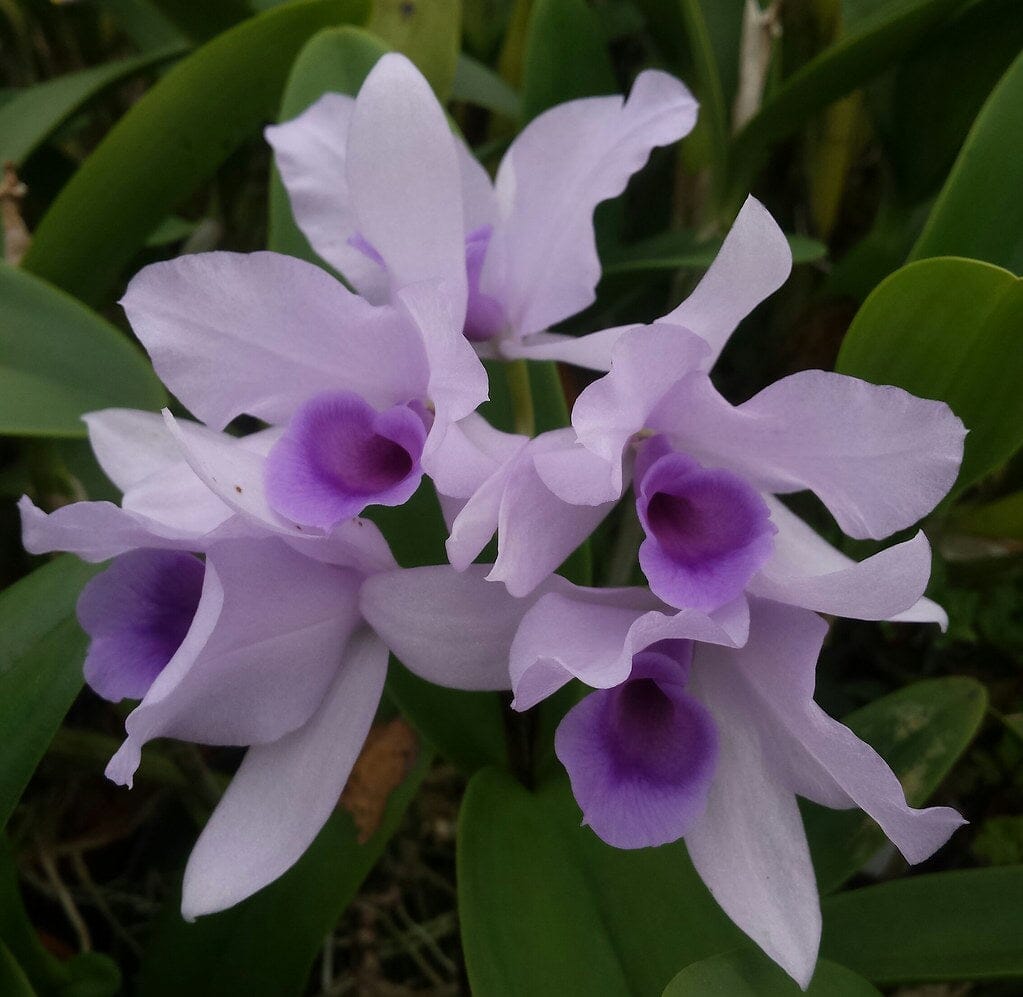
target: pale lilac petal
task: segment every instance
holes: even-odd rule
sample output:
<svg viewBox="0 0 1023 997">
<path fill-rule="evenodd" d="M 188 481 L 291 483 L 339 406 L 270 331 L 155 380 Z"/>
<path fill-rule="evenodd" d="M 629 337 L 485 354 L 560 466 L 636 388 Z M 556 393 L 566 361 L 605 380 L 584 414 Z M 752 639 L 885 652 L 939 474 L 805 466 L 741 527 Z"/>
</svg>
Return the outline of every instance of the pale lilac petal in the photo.
<svg viewBox="0 0 1023 997">
<path fill-rule="evenodd" d="M 416 332 L 396 310 L 388 307 L 376 308 L 345 289 L 340 282 L 312 264 L 273 253 L 240 254 L 220 252 L 185 256 L 147 266 L 131 281 L 122 303 L 134 330 L 147 349 L 163 382 L 192 412 L 214 428 L 220 429 L 243 412 L 273 423 L 285 423 L 296 407 L 310 396 L 326 390 L 356 390 L 372 404 L 382 408 L 422 396 L 426 386 L 427 366 Z"/>
<path fill-rule="evenodd" d="M 512 476 L 519 467 L 519 462 L 512 460 L 499 468 L 476 489 L 454 514 L 449 527 L 449 536 L 444 547 L 451 565 L 460 571 L 464 570 L 478 557 L 497 531 L 503 498 Z"/>
<path fill-rule="evenodd" d="M 894 618 L 918 604 L 929 579 L 931 560 L 930 546 L 923 533 L 857 563 L 834 548 L 776 499 L 767 497 L 772 519 L 778 530 L 773 555 L 749 586 L 751 594 L 828 614 L 860 619 L 885 620 Z"/>
<path fill-rule="evenodd" d="M 639 561 L 654 593 L 669 605 L 712 611 L 739 597 L 750 580 L 773 552 L 775 528 L 763 498 L 741 478 L 721 469 L 705 469 L 689 456 L 668 450 L 663 437 L 657 437 L 644 444 L 636 465 L 637 488 L 636 509 L 646 535 L 639 549 Z"/>
<path fill-rule="evenodd" d="M 507 433 L 494 428 L 480 415 L 474 413 L 450 425 L 433 453 L 431 476 L 440 496 L 467 499 L 520 451 L 528 439 L 520 434 Z"/>
<path fill-rule="evenodd" d="M 210 533 L 167 526 L 107 502 L 81 502 L 62 507 L 47 515 L 39 509 L 24 495 L 19 502 L 22 525 L 22 542 L 27 551 L 34 554 L 67 551 L 89 562 L 101 562 L 129 551 L 141 548 L 184 549 L 202 550 L 211 542 L 246 532 L 237 530 L 234 519 L 226 519 L 221 527 Z"/>
<path fill-rule="evenodd" d="M 821 914 L 814 872 L 795 795 L 763 747 L 748 703 L 730 671 L 715 667 L 720 659 L 740 654 L 708 646 L 697 648 L 690 691 L 708 707 L 716 723 L 720 742 L 717 767 L 705 811 L 684 836 L 695 868 L 724 912 L 805 990 L 815 967 L 821 932 Z"/>
<path fill-rule="evenodd" d="M 427 360 L 428 380 L 425 390 L 418 398 L 432 402 L 436 412 L 436 422 L 445 429 L 448 423 L 457 421 L 473 413 L 488 397 L 488 379 L 486 371 L 472 347 L 463 334 L 464 287 L 459 300 L 456 289 L 450 281 L 440 282 L 430 281 L 402 288 L 396 295 L 410 322 L 419 332 Z"/>
<path fill-rule="evenodd" d="M 651 847 L 677 840 L 690 828 L 705 806 L 717 759 L 717 734 L 713 720 L 704 706 L 685 691 L 685 671 L 673 657 L 659 652 L 656 645 L 634 655 L 631 677 L 618 687 L 591 693 L 567 713 L 556 731 L 555 752 L 570 776 L 573 793 L 583 812 L 584 822 L 605 842 L 617 848 Z"/>
<path fill-rule="evenodd" d="M 113 408 L 86 414 L 82 419 L 87 423 L 90 444 L 97 461 L 107 476 L 123 493 L 156 473 L 181 462 L 181 455 L 176 443 L 168 431 L 160 414 L 146 411 Z"/>
<path fill-rule="evenodd" d="M 467 236 L 475 231 L 496 225 L 499 214 L 499 208 L 493 184 L 486 170 L 476 158 L 463 140 L 455 135 L 455 143 L 460 172 L 464 225 Z"/>
<path fill-rule="evenodd" d="M 510 688 L 508 661 L 511 644 L 523 615 L 533 605 L 534 599 L 515 599 L 501 586 L 484 581 L 490 565 L 472 565 L 461 573 L 445 564 L 392 571 L 368 578 L 363 585 L 360 599 L 363 616 L 395 654 L 413 672 L 434 683 L 460 689 L 494 690 Z"/>
<path fill-rule="evenodd" d="M 502 301 L 512 329 L 519 336 L 541 331 L 590 305 L 601 272 L 592 222 L 593 212 L 598 203 L 622 193 L 631 175 L 644 165 L 653 147 L 670 144 L 688 133 L 696 122 L 697 103 L 679 80 L 653 69 L 638 76 L 626 102 L 619 97 L 586 98 L 559 105 L 537 117 L 516 138 L 501 163 L 495 184 L 501 215 L 483 271 L 482 289 Z"/>
<path fill-rule="evenodd" d="M 181 645 L 192 623 L 200 598 L 205 570 L 199 559 L 185 552 L 148 549 L 123 554 L 84 587 L 77 604 L 78 621 L 91 639 L 84 666 L 85 681 L 101 696 L 115 702 L 125 698 L 141 699 Z"/>
<path fill-rule="evenodd" d="M 962 423 L 944 403 L 917 398 L 897 387 L 875 385 L 851 377 L 823 371 L 804 371 L 779 380 L 739 407 L 732 408 L 705 379 L 692 379 L 664 397 L 651 419 L 651 428 L 667 433 L 675 445 L 705 462 L 741 472 L 763 490 L 782 493 L 810 488 L 823 500 L 846 533 L 856 538 L 880 539 L 919 520 L 947 493 L 958 473 L 965 433 Z"/>
<path fill-rule="evenodd" d="M 464 330 L 465 338 L 474 343 L 484 342 L 498 336 L 505 330 L 507 323 L 503 307 L 496 298 L 481 289 L 482 271 L 493 233 L 491 224 L 469 231 L 466 240 L 467 303 Z"/>
<path fill-rule="evenodd" d="M 356 245 L 357 224 L 347 180 L 347 146 L 355 99 L 344 94 L 326 93 L 299 116 L 285 123 L 267 127 L 263 133 L 274 150 L 275 163 L 288 194 L 295 222 L 318 255 L 341 273 L 365 299 L 375 304 L 386 303 L 389 289 L 386 270 Z"/>
<path fill-rule="evenodd" d="M 292 536 L 284 538 L 291 547 L 304 555 L 334 566 L 353 569 L 362 575 L 391 570 L 397 566 L 386 540 L 376 524 L 367 519 L 356 517 L 340 524 L 324 537 Z"/>
<path fill-rule="evenodd" d="M 350 125 L 346 170 L 359 233 L 387 263 L 392 296 L 401 288 L 424 281 L 441 280 L 451 287 L 457 330 L 463 329 L 466 292 L 465 237 L 462 203 L 462 179 L 457 144 L 448 127 L 444 112 L 421 73 L 403 56 L 389 53 L 379 60 L 360 89 Z"/>
<path fill-rule="evenodd" d="M 418 488 L 422 475 L 420 458 L 427 433 L 422 417 L 408 405 L 395 406 L 380 412 L 370 406 L 359 395 L 349 392 L 330 392 L 312 398 L 297 410 L 285 432 L 267 457 L 265 483 L 267 499 L 272 509 L 290 521 L 329 530 L 340 521 L 351 518 L 370 505 L 398 506 L 407 501 Z"/>
<path fill-rule="evenodd" d="M 387 649 L 372 635 L 363 630 L 352 637 L 344 651 L 343 661 L 317 710 L 302 727 L 274 743 L 251 747 L 192 851 L 184 875 L 181 915 L 189 920 L 230 907 L 277 879 L 301 857 L 334 809 L 368 733 L 381 695 L 387 668 Z"/>
<path fill-rule="evenodd" d="M 705 340 L 712 347 L 707 363 L 711 367 L 729 338 L 743 318 L 785 283 L 791 271 L 792 257 L 787 240 L 775 221 L 761 203 L 752 197 L 748 197 L 710 268 L 690 295 L 675 309 L 659 321 L 685 327 Z"/>
<path fill-rule="evenodd" d="M 637 327 L 623 334 L 613 350 L 611 372 L 587 387 L 580 395 L 573 408 L 572 423 L 581 444 L 612 465 L 614 486 L 620 493 L 624 474 L 622 461 L 625 448 L 633 434 L 647 427 L 651 416 L 668 390 L 695 378 L 706 378 L 701 372 L 706 366 L 710 348 L 702 339 L 678 326 L 653 325 Z"/>
<path fill-rule="evenodd" d="M 750 641 L 740 652 L 709 652 L 718 674 L 745 685 L 765 743 L 784 766 L 792 788 L 801 795 L 833 807 L 857 805 L 873 818 L 910 863 L 921 862 L 943 845 L 964 821 L 956 811 L 945 806 L 918 810 L 909 807 L 899 780 L 880 756 L 849 729 L 823 712 L 813 701 L 816 661 L 827 626 L 816 616 L 803 610 L 757 600 L 753 601 Z"/>
<path fill-rule="evenodd" d="M 305 722 L 317 706 L 335 674 L 344 642 L 358 624 L 358 574 L 319 563 L 295 552 L 279 540 L 225 542 L 209 551 L 203 592 L 192 626 L 180 647 L 126 723 L 127 739 L 108 765 L 107 776 L 116 782 L 130 785 L 144 744 L 152 738 L 166 736 L 199 743 L 245 745 L 276 740 Z"/>
<path fill-rule="evenodd" d="M 532 440 L 510 467 L 501 498 L 498 517 L 499 552 L 489 579 L 504 582 L 512 595 L 523 597 L 547 577 L 588 537 L 614 506 L 614 501 L 592 506 L 567 504 L 551 492 L 541 479 L 533 463 L 534 455 L 575 447 L 574 433 L 569 429 L 552 431 Z"/>
<path fill-rule="evenodd" d="M 925 597 L 920 599 L 910 608 L 902 612 L 895 614 L 888 618 L 891 622 L 924 623 L 937 623 L 943 632 L 947 630 L 948 624 L 948 616 L 943 608 L 931 600 Z"/>
<path fill-rule="evenodd" d="M 634 324 L 597 331 L 588 335 L 578 336 L 541 332 L 519 339 L 505 339 L 498 345 L 501 355 L 510 359 L 544 360 L 559 361 L 603 373 L 610 369 L 613 349 L 623 334 L 638 327 Z"/>
<path fill-rule="evenodd" d="M 513 643 L 510 658 L 510 671 L 515 698 L 513 707 L 525 711 L 574 677 L 595 688 L 610 688 L 618 685 L 630 675 L 633 655 L 660 640 L 696 640 L 736 647 L 746 641 L 747 622 L 744 599 L 711 616 L 693 610 L 671 611 L 645 588 L 593 589 L 565 587 L 540 597 L 523 619 Z"/>
</svg>

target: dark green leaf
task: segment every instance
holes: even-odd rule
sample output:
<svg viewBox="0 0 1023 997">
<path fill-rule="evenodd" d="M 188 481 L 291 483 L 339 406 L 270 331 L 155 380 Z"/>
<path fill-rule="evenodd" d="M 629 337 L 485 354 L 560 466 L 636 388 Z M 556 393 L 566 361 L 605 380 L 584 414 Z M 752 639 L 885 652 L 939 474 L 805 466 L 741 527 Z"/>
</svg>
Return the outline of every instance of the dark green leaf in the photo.
<svg viewBox="0 0 1023 997">
<path fill-rule="evenodd" d="M 229 29 L 252 14 L 252 10 L 245 0 L 204 0 L 198 3 L 193 0 L 149 0 L 166 18 L 172 24 L 194 42 L 203 42 Z"/>
<path fill-rule="evenodd" d="M 0 992 L 7 997 L 36 997 L 36 992 L 32 987 L 28 979 L 10 951 L 4 943 L 0 940 Z"/>
<path fill-rule="evenodd" d="M 13 267 L 1 266 L 0 277 L 0 433 L 14 435 L 85 436 L 86 428 L 80 417 L 85 413 L 109 407 L 160 408 L 166 401 L 166 394 L 141 351 L 113 326 L 63 292 L 41 280 Z"/>
<path fill-rule="evenodd" d="M 456 0 L 373 0 L 372 11 L 366 27 L 390 47 L 404 54 L 414 62 L 442 100 L 448 97 L 455 76 L 461 40 L 461 4 Z"/>
<path fill-rule="evenodd" d="M 597 17 L 583 0 L 535 0 L 529 18 L 523 69 L 522 102 L 524 119 L 528 121 L 543 111 L 557 104 L 582 97 L 619 92 Z"/>
<path fill-rule="evenodd" d="M 1018 387 L 1023 381 L 1023 350 L 1019 350 L 1019 330 L 1023 317 L 1023 282 L 1006 271 L 979 261 L 943 258 L 909 264 L 882 282 L 862 306 L 845 337 L 836 366 L 837 371 L 881 384 L 896 384 L 918 396 L 946 401 L 969 429 L 963 463 L 953 494 L 957 494 L 1004 461 L 1023 443 L 1023 394 Z"/>
<path fill-rule="evenodd" d="M 634 272 L 683 269 L 708 269 L 721 247 L 724 238 L 718 238 L 707 241 L 698 241 L 695 233 L 686 231 L 664 233 L 619 249 L 605 261 L 602 268 L 604 276 Z M 827 247 L 819 241 L 802 235 L 787 236 L 795 264 L 818 262 L 827 255 Z"/>
<path fill-rule="evenodd" d="M 686 967 L 664 990 L 663 997 L 797 997 L 804 993 L 809 997 L 880 997 L 879 992 L 867 981 L 841 966 L 825 961 L 819 961 L 809 988 L 805 992 L 774 963 L 758 950 L 743 949 L 711 957 Z"/>
<path fill-rule="evenodd" d="M 314 0 L 286 5 L 245 21 L 181 61 L 124 115 L 66 186 L 42 220 L 22 265 L 92 304 L 102 300 L 159 222 L 214 171 L 241 142 L 258 134 L 260 124 L 275 117 L 290 64 L 305 41 L 319 29 L 342 22 L 362 20 L 366 11 L 366 0 Z"/>
<path fill-rule="evenodd" d="M 1023 57 L 1022 53 L 1014 62 L 986 102 L 970 132 L 910 258 L 915 259 L 948 255 L 967 256 L 1003 266 L 1015 273 L 1023 272 L 1023 202 L 1018 196 L 1023 183 Z"/>
<path fill-rule="evenodd" d="M 550 783 L 534 794 L 497 770 L 482 770 L 472 780 L 463 803 L 458 836 L 458 878 L 463 942 L 472 990 L 488 997 L 570 995 L 659 994 L 681 967 L 743 943 L 743 936 L 717 907 L 690 864 L 682 844 L 630 851 L 611 849 L 580 824 L 579 810 L 564 779 Z"/>
<path fill-rule="evenodd" d="M 4 746 L 0 761 L 0 827 L 4 826 L 42 755 L 83 683 L 81 666 L 87 641 L 74 616 L 75 605 L 82 586 L 98 569 L 69 556 L 62 556 L 40 568 L 0 594 L 0 741 Z"/>
<path fill-rule="evenodd" d="M 730 197 L 736 204 L 740 203 L 773 145 L 789 136 L 831 103 L 861 86 L 917 44 L 954 9 L 961 4 L 963 0 L 891 0 L 873 14 L 858 21 L 850 32 L 800 69 L 775 92 L 735 138 L 730 155 Z"/>
<path fill-rule="evenodd" d="M 923 805 L 971 742 L 984 719 L 988 699 L 984 686 L 970 678 L 950 677 L 918 682 L 884 697 L 842 719 L 846 725 L 880 753 L 901 780 L 911 806 Z M 858 810 L 831 810 L 810 804 L 803 804 L 804 821 L 821 892 L 834 891 L 869 860 L 884 843 L 884 835 L 871 819 Z"/>
<path fill-rule="evenodd" d="M 396 829 L 430 764 L 430 753 L 424 750 L 411 772 L 390 797 L 381 826 L 365 844 L 360 845 L 350 816 L 340 811 L 334 814 L 297 864 L 276 882 L 230 910 L 204 917 L 189 925 L 181 919 L 177 899 L 164 913 L 144 957 L 139 985 L 139 997 L 219 997 L 226 994 L 243 994 L 247 997 L 275 997 L 302 993 L 311 967 L 325 940 Z"/>
<path fill-rule="evenodd" d="M 1023 541 L 1023 492 L 1016 493 L 983 505 L 961 506 L 954 511 L 948 524 L 950 529 L 995 539 Z"/>
<path fill-rule="evenodd" d="M 172 46 L 130 58 L 110 62 L 39 83 L 21 90 L 0 108 L 0 163 L 8 161 L 20 164 L 79 107 L 111 85 L 181 53 L 182 47 Z"/>
<path fill-rule="evenodd" d="M 843 893 L 825 900 L 822 954 L 847 966 L 880 985 L 913 982 L 1023 978 L 1023 866 L 968 870 L 917 876 Z"/>
<path fill-rule="evenodd" d="M 502 115 L 511 120 L 518 120 L 522 113 L 522 102 L 517 92 L 488 66 L 462 53 L 459 57 L 451 90 L 452 100 L 467 102 Z"/>
</svg>

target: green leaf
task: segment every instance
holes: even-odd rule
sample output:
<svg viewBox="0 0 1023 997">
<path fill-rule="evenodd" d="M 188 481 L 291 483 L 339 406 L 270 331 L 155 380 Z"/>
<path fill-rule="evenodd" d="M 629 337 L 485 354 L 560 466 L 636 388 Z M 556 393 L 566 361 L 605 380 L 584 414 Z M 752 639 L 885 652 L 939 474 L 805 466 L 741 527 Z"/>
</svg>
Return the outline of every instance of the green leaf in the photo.
<svg viewBox="0 0 1023 997">
<path fill-rule="evenodd" d="M 10 951 L 4 943 L 0 940 L 0 991 L 7 997 L 36 997 L 36 992 L 32 987 L 28 979 Z"/>
<path fill-rule="evenodd" d="M 366 11 L 366 0 L 314 0 L 286 5 L 244 21 L 181 61 L 133 106 L 74 175 L 41 221 L 22 266 L 92 304 L 103 300 L 158 223 L 213 173 L 229 154 L 276 114 L 288 70 L 298 50 L 313 33 L 332 24 L 362 20 Z"/>
<path fill-rule="evenodd" d="M 911 806 L 923 805 L 971 742 L 983 721 L 987 706 L 986 687 L 971 678 L 948 677 L 916 682 L 844 717 L 842 722 L 874 748 L 887 761 L 902 783 Z M 820 891 L 832 892 L 859 870 L 882 846 L 886 838 L 874 821 L 858 810 L 832 810 L 804 802 L 802 808 Z"/>
<path fill-rule="evenodd" d="M 74 616 L 75 606 L 82 585 L 99 570 L 93 565 L 87 565 L 70 556 L 61 556 L 0 593 L 0 743 L 4 745 L 0 763 L 0 828 L 5 825 L 42 755 L 83 683 L 81 666 L 87 641 Z"/>
<path fill-rule="evenodd" d="M 62 124 L 77 109 L 111 85 L 180 54 L 184 50 L 179 46 L 172 46 L 61 76 L 23 89 L 0 107 L 0 163 L 11 161 L 19 165 Z"/>
<path fill-rule="evenodd" d="M 225 994 L 244 994 L 248 997 L 273 997 L 303 993 L 310 969 L 325 939 L 378 859 L 387 841 L 392 837 L 430 765 L 431 754 L 424 749 L 411 772 L 389 798 L 381 826 L 365 844 L 359 844 L 351 818 L 340 810 L 334 814 L 297 864 L 282 877 L 249 899 L 226 911 L 187 924 L 181 918 L 178 898 L 165 911 L 143 959 L 138 992 L 141 997 L 218 997 Z"/>
<path fill-rule="evenodd" d="M 456 71 L 461 42 L 461 0 L 373 0 L 371 15 L 366 26 L 374 34 L 378 36 L 390 47 L 406 55 L 420 70 L 443 101 L 449 95 Z"/>
<path fill-rule="evenodd" d="M 451 90 L 451 99 L 473 104 L 501 115 L 516 122 L 522 115 L 522 103 L 519 94 L 503 79 L 486 65 L 463 53 L 459 57 Z"/>
<path fill-rule="evenodd" d="M 804 992 L 783 970 L 756 949 L 742 949 L 712 957 L 690 965 L 675 977 L 663 993 L 663 997 L 799 997 L 804 993 L 809 997 L 880 997 L 879 991 L 863 978 L 835 963 L 819 961 L 809 988 Z"/>
<path fill-rule="evenodd" d="M 282 123 L 298 116 L 325 93 L 332 92 L 355 95 L 375 63 L 389 48 L 381 41 L 363 29 L 351 27 L 325 29 L 313 37 L 300 51 L 288 78 L 277 120 Z M 268 249 L 305 260 L 321 266 L 327 266 L 312 249 L 295 222 L 286 190 L 278 172 L 274 168 L 270 187 L 268 233 Z"/>
<path fill-rule="evenodd" d="M 1007 459 L 1023 442 L 1023 394 L 1018 387 L 1023 380 L 1023 350 L 1019 350 L 1019 328 L 1023 318 L 1023 282 L 1004 270 L 983 262 L 951 258 L 914 262 L 891 275 L 876 288 L 858 312 L 844 340 L 836 366 L 838 371 L 876 383 L 898 385 L 918 396 L 946 401 L 969 429 L 962 466 L 953 494 L 961 491 Z"/>
<path fill-rule="evenodd" d="M 522 100 L 524 120 L 528 121 L 543 111 L 559 103 L 578 98 L 619 92 L 597 16 L 583 0 L 535 0 L 528 21 L 523 69 Z"/>
<path fill-rule="evenodd" d="M 159 10 L 169 22 L 194 42 L 203 42 L 231 28 L 237 23 L 249 17 L 252 11 L 246 0 L 203 0 L 199 4 L 193 0 L 148 0 L 151 4 Z"/>
<path fill-rule="evenodd" d="M 602 265 L 603 276 L 636 272 L 684 269 L 707 269 L 715 259 L 723 242 L 723 237 L 700 242 L 691 230 L 664 233 L 618 249 Z M 821 241 L 800 235 L 787 236 L 795 264 L 818 262 L 827 255 L 827 248 Z"/>
<path fill-rule="evenodd" d="M 1023 978 L 1023 946 L 1019 945 L 1023 923 L 1023 866 L 976 870 L 966 870 L 911 877 L 836 895 L 824 901 L 823 955 L 853 969 L 879 985 L 913 982 Z"/>
<path fill-rule="evenodd" d="M 690 864 L 682 844 L 628 851 L 609 848 L 581 825 L 579 811 L 565 780 L 554 781 L 532 794 L 506 774 L 489 768 L 474 775 L 463 802 L 458 833 L 457 867 L 463 944 L 472 991 L 490 997 L 567 995 L 657 994 L 666 986 L 682 966 L 743 943 L 743 936 L 717 907 Z"/>
<path fill-rule="evenodd" d="M 1023 272 L 1023 203 L 1018 195 L 1023 182 L 1023 57 L 1022 53 L 1013 63 L 986 102 L 970 132 L 910 258 L 915 260 L 946 255 L 967 256 L 1003 266 L 1015 273 Z"/>
<path fill-rule="evenodd" d="M 960 506 L 949 516 L 948 529 L 994 539 L 1023 541 L 1023 492 L 1018 492 L 986 504 L 969 506 Z"/>
<path fill-rule="evenodd" d="M 873 14 L 858 21 L 849 33 L 801 68 L 767 99 L 757 115 L 750 120 L 734 139 L 729 160 L 732 172 L 729 185 L 730 200 L 740 203 L 773 146 L 799 129 L 814 115 L 839 98 L 858 88 L 901 57 L 954 9 L 962 4 L 962 0 L 891 0 Z"/>
<path fill-rule="evenodd" d="M 16 268 L 1 266 L 0 271 L 0 411 L 0 434 L 85 437 L 84 413 L 114 406 L 157 409 L 166 403 L 166 396 L 147 359 L 125 336 L 99 316 L 53 286 Z"/>
</svg>

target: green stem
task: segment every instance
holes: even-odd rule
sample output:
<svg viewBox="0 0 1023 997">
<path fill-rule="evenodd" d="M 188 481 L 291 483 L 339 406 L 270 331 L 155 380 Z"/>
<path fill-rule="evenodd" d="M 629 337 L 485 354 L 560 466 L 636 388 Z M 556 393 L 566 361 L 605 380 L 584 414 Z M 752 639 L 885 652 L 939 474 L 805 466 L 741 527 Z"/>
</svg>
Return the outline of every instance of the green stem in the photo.
<svg viewBox="0 0 1023 997">
<path fill-rule="evenodd" d="M 638 550 L 643 537 L 643 531 L 635 510 L 635 504 L 628 495 L 620 506 L 618 521 L 618 529 L 609 558 L 603 584 L 607 587 L 616 587 L 627 586 L 630 582 L 638 554 Z"/>
<path fill-rule="evenodd" d="M 508 362 L 505 366 L 505 373 L 512 404 L 514 432 L 531 437 L 535 434 L 535 414 L 528 367 L 525 360 L 520 359 Z"/>
</svg>

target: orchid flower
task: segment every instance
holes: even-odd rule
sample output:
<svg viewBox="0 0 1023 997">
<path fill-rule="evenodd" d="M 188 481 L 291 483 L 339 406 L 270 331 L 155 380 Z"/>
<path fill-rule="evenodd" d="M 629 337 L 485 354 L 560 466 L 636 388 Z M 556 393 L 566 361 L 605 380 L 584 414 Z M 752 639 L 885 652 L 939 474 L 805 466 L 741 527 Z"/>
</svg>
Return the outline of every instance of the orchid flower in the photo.
<svg viewBox="0 0 1023 997">
<path fill-rule="evenodd" d="M 929 545 L 922 533 L 857 565 L 825 542 L 774 496 L 804 489 L 814 490 L 849 536 L 881 538 L 915 523 L 935 505 L 955 481 L 966 430 L 945 404 L 913 397 L 902 390 L 828 372 L 805 371 L 780 380 L 740 406 L 732 406 L 713 388 L 708 371 L 737 323 L 786 278 L 792 261 L 787 242 L 765 209 L 751 197 L 745 204 L 717 259 L 690 297 L 658 323 L 596 333 L 609 352 L 610 372 L 583 390 L 573 408 L 572 427 L 529 440 L 518 436 L 518 446 L 454 515 L 447 551 L 456 568 L 470 563 L 497 529 L 500 545 L 492 579 L 505 582 L 513 596 L 525 595 L 583 541 L 633 483 L 644 538 L 639 561 L 656 595 L 674 607 L 712 610 L 745 592 L 827 613 L 867 619 L 900 619 L 945 622 L 941 609 L 921 598 L 930 569 Z"/>
<path fill-rule="evenodd" d="M 584 820 L 601 839 L 618 848 L 644 848 L 683 838 L 695 868 L 725 912 L 805 989 L 812 977 L 820 938 L 821 916 L 814 872 L 796 800 L 797 795 L 836 810 L 858 806 L 874 819 L 910 864 L 925 860 L 965 821 L 948 807 L 910 809 L 899 781 L 879 754 L 813 702 L 816 663 L 827 625 L 811 611 L 751 598 L 748 640 L 738 648 L 726 632 L 709 633 L 706 618 L 689 640 L 665 635 L 664 606 L 652 611 L 643 590 L 619 592 L 616 607 L 584 590 L 545 593 L 524 616 L 511 651 L 511 675 L 518 707 L 524 708 L 575 676 L 595 689 L 568 712 L 556 732 L 555 752 L 567 770 Z"/>
<path fill-rule="evenodd" d="M 181 911 L 189 918 L 230 907 L 280 876 L 302 855 L 333 810 L 375 715 L 386 674 L 389 649 L 360 611 L 360 587 L 378 572 L 403 577 L 377 527 L 361 518 L 347 519 L 326 536 L 279 535 L 231 508 L 210 492 L 181 455 L 180 441 L 212 432 L 184 421 L 170 427 L 156 414 L 110 409 L 87 417 L 91 441 L 103 469 L 124 492 L 123 505 L 84 501 L 44 514 L 26 498 L 21 501 L 25 546 L 34 554 L 66 549 L 89 561 L 114 561 L 86 585 L 78 602 L 78 616 L 91 641 L 83 670 L 90 686 L 105 699 L 141 699 L 126 721 L 126 739 L 106 767 L 109 779 L 130 787 L 145 743 L 157 737 L 250 748 L 198 841 L 186 869 Z M 441 647 L 450 684 L 474 680 L 477 688 L 506 686 L 508 646 L 527 604 L 504 606 L 497 587 L 480 584 L 482 568 L 462 575 L 443 565 L 429 575 L 410 578 L 386 609 L 400 619 L 428 597 L 448 638 Z M 249 455 L 264 453 L 276 433 L 237 439 L 231 445 Z"/>
<path fill-rule="evenodd" d="M 546 329 L 592 304 L 601 273 L 591 215 L 598 203 L 620 194 L 654 147 L 674 143 L 695 125 L 697 104 L 679 80 L 656 70 L 639 75 L 627 100 L 615 96 L 587 98 L 559 105 L 533 119 L 511 143 L 493 183 L 462 141 L 450 133 L 441 108 L 421 74 L 403 55 L 387 54 L 371 70 L 356 98 L 327 93 L 295 120 L 266 129 L 298 225 L 318 254 L 343 274 L 367 300 L 379 303 L 394 299 L 402 287 L 422 280 L 441 279 L 465 294 L 464 331 L 484 355 L 509 357 L 552 356 L 590 367 L 593 342 L 551 334 Z"/>
</svg>

